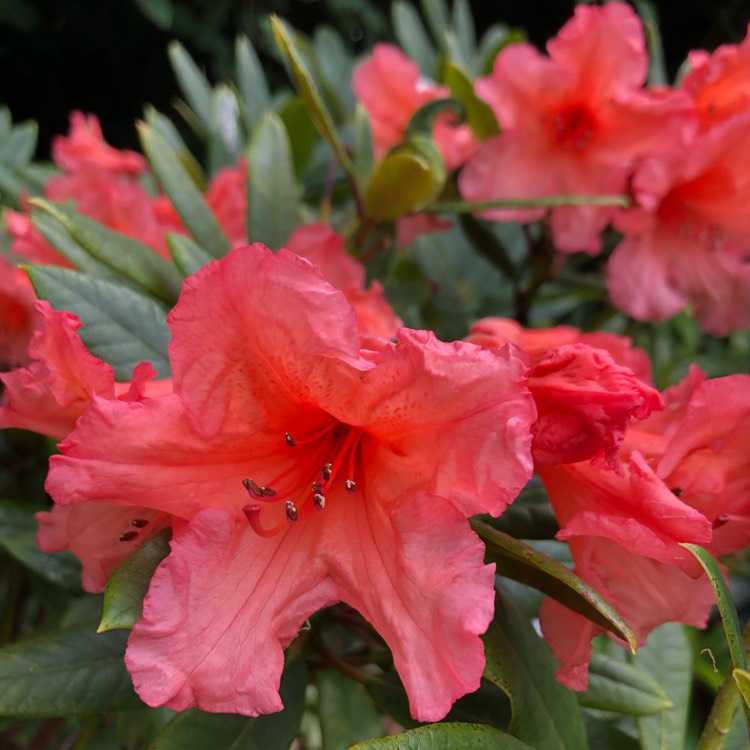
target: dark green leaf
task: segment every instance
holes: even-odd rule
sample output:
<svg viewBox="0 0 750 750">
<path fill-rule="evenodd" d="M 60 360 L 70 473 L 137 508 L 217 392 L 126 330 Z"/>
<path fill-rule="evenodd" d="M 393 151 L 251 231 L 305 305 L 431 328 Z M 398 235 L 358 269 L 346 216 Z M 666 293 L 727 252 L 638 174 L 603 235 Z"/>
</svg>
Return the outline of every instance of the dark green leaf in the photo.
<svg viewBox="0 0 750 750">
<path fill-rule="evenodd" d="M 692 665 L 688 638 L 682 625 L 675 623 L 668 623 L 654 630 L 649 636 L 647 645 L 639 649 L 631 661 L 635 666 L 651 674 L 663 688 L 674 706 L 655 715 L 636 718 L 642 750 L 661 750 L 684 747 L 690 702 Z"/>
<path fill-rule="evenodd" d="M 167 239 L 170 252 L 175 264 L 184 276 L 189 276 L 199 270 L 213 259 L 206 251 L 191 239 L 183 235 L 173 234 L 168 234 Z"/>
<path fill-rule="evenodd" d="M 301 720 L 304 705 L 306 674 L 304 659 L 299 656 L 288 661 L 281 682 L 280 693 L 285 709 L 279 713 L 250 718 L 238 715 L 212 714 L 192 709 L 176 715 L 158 734 L 148 746 L 148 750 L 205 750 L 210 747 L 219 750 L 287 750 L 295 737 Z"/>
<path fill-rule="evenodd" d="M 262 118 L 252 137 L 248 150 L 248 233 L 252 242 L 262 242 L 274 250 L 281 248 L 300 221 L 299 193 L 296 181 L 289 138 L 283 123 L 275 113 L 269 111 Z"/>
<path fill-rule="evenodd" d="M 444 41 L 445 34 L 450 28 L 451 23 L 450 16 L 447 4 L 445 0 L 422 0 L 421 3 L 424 17 L 430 29 L 435 40 L 442 45 Z"/>
<path fill-rule="evenodd" d="M 217 258 L 223 257 L 230 248 L 229 243 L 217 220 L 207 205 L 175 149 L 153 128 L 141 122 L 139 129 L 142 145 L 154 172 L 165 192 L 174 205 L 185 225 L 199 244 Z"/>
<path fill-rule="evenodd" d="M 444 70 L 445 82 L 450 89 L 451 96 L 462 103 L 466 111 L 467 122 L 477 139 L 483 140 L 499 133 L 500 129 L 492 109 L 482 100 L 478 98 L 474 92 L 474 85 L 465 72 L 453 63 L 449 62 L 445 66 Z"/>
<path fill-rule="evenodd" d="M 321 670 L 315 675 L 318 688 L 318 713 L 320 721 L 323 743 L 323 750 L 337 750 L 383 734 L 383 724 L 380 716 L 361 686 L 334 670 Z"/>
<path fill-rule="evenodd" d="M 111 711 L 137 707 L 142 705 L 132 688 L 132 683 L 124 664 L 124 655 L 127 633 L 119 631 L 99 634 L 95 632 L 96 624 L 90 622 L 24 641 L 0 649 L 0 715 L 31 717 L 47 717 L 88 714 L 103 711 Z"/>
<path fill-rule="evenodd" d="M 300 177 L 309 163 L 315 146 L 319 141 L 319 135 L 301 98 L 294 97 L 289 99 L 279 112 L 280 117 L 288 134 L 293 157 L 294 173 Z"/>
<path fill-rule="evenodd" d="M 35 540 L 38 529 L 38 524 L 32 512 L 22 505 L 3 499 L 0 503 L 0 546 L 4 547 L 10 555 L 47 580 L 71 590 L 80 590 L 81 570 L 79 561 L 69 552 L 46 553 L 40 550 Z"/>
<path fill-rule="evenodd" d="M 392 25 L 399 45 L 411 59 L 413 59 L 424 73 L 430 75 L 434 74 L 437 67 L 437 53 L 425 29 L 418 12 L 412 4 L 403 0 L 396 0 L 393 4 L 391 9 Z"/>
<path fill-rule="evenodd" d="M 164 308 L 154 300 L 135 291 L 91 276 L 60 267 L 28 266 L 26 270 L 39 297 L 48 300 L 55 308 L 76 313 L 83 323 L 80 335 L 90 352 L 111 365 L 118 380 L 125 382 L 130 381 L 133 368 L 142 361 L 149 361 L 162 377 L 170 377 L 171 371 L 166 348 L 170 338 L 170 332 L 166 324 Z"/>
<path fill-rule="evenodd" d="M 165 30 L 170 28 L 174 17 L 175 8 L 171 0 L 135 0 L 136 4 L 143 14 L 158 27 Z"/>
<path fill-rule="evenodd" d="M 0 141 L 0 162 L 9 166 L 21 166 L 33 158 L 36 148 L 38 133 L 37 122 L 29 121 L 14 126 L 7 138 Z"/>
<path fill-rule="evenodd" d="M 366 184 L 372 174 L 374 155 L 372 133 L 370 123 L 366 111 L 362 105 L 358 103 L 355 110 L 354 123 L 354 142 L 355 174 L 359 185 Z"/>
<path fill-rule="evenodd" d="M 180 292 L 182 280 L 174 266 L 163 259 L 150 247 L 132 238 L 114 231 L 64 205 L 52 203 L 36 197 L 31 203 L 60 222 L 86 253 L 122 277 L 137 284 L 145 291 L 169 304 L 173 304 Z"/>
<path fill-rule="evenodd" d="M 636 715 L 651 715 L 670 708 L 672 704 L 663 688 L 653 676 L 632 664 L 597 653 L 593 653 L 589 669 L 588 690 L 576 695 L 581 706 L 620 713 Z"/>
<path fill-rule="evenodd" d="M 513 707 L 513 716 L 509 729 L 512 734 L 538 750 L 586 750 L 587 744 L 581 712 L 574 693 L 557 681 L 554 674 L 557 664 L 549 649 L 536 632 L 529 621 L 508 598 L 497 596 L 495 618 L 484 638 L 487 661 L 484 676 L 509 696 Z"/>
<path fill-rule="evenodd" d="M 470 70 L 476 54 L 476 34 L 470 5 L 467 0 L 454 0 L 452 10 L 452 28 L 455 34 L 455 45 L 456 49 L 460 54 L 459 60 L 463 60 Z"/>
<path fill-rule="evenodd" d="M 512 736 L 494 728 L 479 724 L 442 723 L 428 725 L 387 737 L 369 740 L 353 746 L 350 750 L 442 750 L 448 748 L 455 750 L 534 750 L 533 746 L 525 744 Z"/>
<path fill-rule="evenodd" d="M 271 97 L 263 68 L 253 47 L 246 36 L 239 36 L 235 43 L 236 77 L 241 103 L 245 110 L 251 125 L 255 126 L 265 112 L 271 108 Z"/>
<path fill-rule="evenodd" d="M 142 615 L 143 599 L 148 591 L 151 580 L 159 564 L 169 553 L 169 541 L 172 531 L 165 529 L 146 541 L 114 570 L 105 588 L 102 618 L 97 633 L 120 628 L 131 629 Z"/>
<path fill-rule="evenodd" d="M 574 574 L 570 569 L 526 544 L 473 518 L 470 525 L 487 544 L 487 560 L 497 562 L 497 573 L 536 588 L 559 601 L 572 610 L 610 631 L 627 642 L 635 649 L 636 641 L 633 631 L 622 618 L 598 591 Z"/>
<path fill-rule="evenodd" d="M 211 131 L 213 122 L 212 87 L 202 72 L 195 63 L 191 56 L 179 42 L 173 40 L 168 47 L 168 54 L 176 77 L 181 90 L 188 103 L 199 119 L 206 131 Z"/>
</svg>

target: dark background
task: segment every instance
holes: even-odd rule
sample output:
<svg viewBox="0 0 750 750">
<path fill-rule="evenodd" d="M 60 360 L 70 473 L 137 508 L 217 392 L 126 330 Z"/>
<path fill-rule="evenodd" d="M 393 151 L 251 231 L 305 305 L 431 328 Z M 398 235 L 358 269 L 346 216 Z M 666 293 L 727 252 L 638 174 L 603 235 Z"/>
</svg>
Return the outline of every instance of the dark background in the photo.
<svg viewBox="0 0 750 750">
<path fill-rule="evenodd" d="M 282 15 L 306 32 L 322 21 L 333 25 L 350 41 L 353 51 L 363 51 L 389 34 L 389 3 L 343 0 L 0 0 L 0 103 L 9 105 L 15 121 L 34 118 L 40 125 L 39 158 L 48 158 L 50 137 L 68 130 L 68 112 L 76 108 L 99 115 L 107 140 L 120 147 L 137 145 L 133 124 L 147 102 L 168 113 L 177 89 L 165 52 L 170 39 L 180 39 L 214 81 L 230 74 L 233 40 L 238 31 L 246 32 L 262 54 L 267 42 L 259 27 L 258 19 L 271 11 Z M 659 13 L 668 72 L 672 77 L 691 48 L 713 49 L 720 43 L 742 41 L 750 18 L 750 0 L 660 0 L 655 3 Z M 574 0 L 489 0 L 471 3 L 478 31 L 498 20 L 527 29 L 531 41 L 541 47 L 572 14 Z M 271 58 L 266 58 L 272 79 L 283 74 Z"/>
</svg>

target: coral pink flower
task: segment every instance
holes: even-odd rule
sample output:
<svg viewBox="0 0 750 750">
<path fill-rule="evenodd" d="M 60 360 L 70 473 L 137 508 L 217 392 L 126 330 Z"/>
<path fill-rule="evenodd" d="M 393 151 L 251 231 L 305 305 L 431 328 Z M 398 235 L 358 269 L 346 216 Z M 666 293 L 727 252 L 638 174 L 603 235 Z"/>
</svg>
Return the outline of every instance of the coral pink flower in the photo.
<svg viewBox="0 0 750 750">
<path fill-rule="evenodd" d="M 648 160 L 634 176 L 633 187 L 641 206 L 618 217 L 616 225 L 625 235 L 610 259 L 608 267 L 608 287 L 613 304 L 633 317 L 644 320 L 663 320 L 689 306 L 704 331 L 719 335 L 750 325 L 750 217 L 747 208 L 750 198 L 750 116 L 749 112 L 724 121 L 697 137 L 678 156 Z"/>
<path fill-rule="evenodd" d="M 243 158 L 238 161 L 237 167 L 224 167 L 213 176 L 205 196 L 206 202 L 213 212 L 233 247 L 245 246 L 248 241 L 247 214 L 247 187 L 248 171 L 247 160 Z"/>
<path fill-rule="evenodd" d="M 35 306 L 36 297 L 30 282 L 24 271 L 14 265 L 0 253 L 0 373 L 20 366 L 27 362 L 29 357 L 28 349 L 33 333 L 39 322 Z M 2 402 L 2 388 L 0 388 L 0 405 Z"/>
<path fill-rule="evenodd" d="M 678 499 L 654 473 L 641 455 L 635 451 L 623 457 L 623 475 L 588 462 L 546 467 L 539 471 L 561 527 L 558 538 L 568 541 L 575 563 L 576 573 L 597 588 L 632 627 L 639 645 L 645 644 L 648 634 L 660 624 L 673 621 L 703 627 L 715 601 L 712 588 L 697 562 L 679 544 L 686 542 L 705 544 L 711 540 L 711 524 L 703 515 Z M 573 689 L 585 690 L 592 640 L 602 629 L 551 599 L 543 604 L 540 616 L 543 633 L 561 664 L 557 677 Z"/>
<path fill-rule="evenodd" d="M 7 232 L 12 239 L 11 249 L 14 255 L 27 261 L 38 264 L 55 265 L 71 268 L 74 266 L 62 254 L 49 243 L 33 225 L 28 214 L 7 209 L 4 215 Z"/>
<path fill-rule="evenodd" d="M 413 114 L 422 106 L 430 101 L 451 95 L 447 88 L 422 79 L 417 65 L 392 44 L 379 43 L 374 46 L 372 56 L 357 67 L 353 75 L 352 86 L 370 116 L 376 157 L 380 158 L 390 149 L 404 139 L 407 126 Z M 433 131 L 433 138 L 446 163 L 447 169 L 452 170 L 463 164 L 476 149 L 478 145 L 467 125 L 452 126 L 447 116 L 442 116 L 436 121 Z"/>
<path fill-rule="evenodd" d="M 722 45 L 710 54 L 704 51 L 692 51 L 688 57 L 691 69 L 682 81 L 681 88 L 693 98 L 699 117 L 700 127 L 703 131 L 736 115 L 750 110 L 750 34 L 740 45 Z"/>
<path fill-rule="evenodd" d="M 428 332 L 400 329 L 397 343 L 383 343 L 377 351 L 361 350 L 355 314 L 344 297 L 308 261 L 284 250 L 274 255 L 261 245 L 235 250 L 186 280 L 181 298 L 169 316 L 175 393 L 137 403 L 96 399 L 52 460 L 47 489 L 64 505 L 106 498 L 124 505 L 134 502 L 186 519 L 175 526 L 171 553 L 157 570 L 144 603 L 144 615 L 131 632 L 126 661 L 138 693 L 148 704 L 256 714 L 281 710 L 278 689 L 284 650 L 313 611 L 341 600 L 369 618 L 390 646 L 416 718 L 427 721 L 442 718 L 456 698 L 478 687 L 485 659 L 479 638 L 492 617 L 493 566 L 483 565 L 483 546 L 467 525 L 466 516 L 478 512 L 501 513 L 531 475 L 529 426 L 535 417 L 522 363 L 511 347 L 489 351 L 463 342 L 444 344 Z"/>
<path fill-rule="evenodd" d="M 465 199 L 471 201 L 508 198 L 532 198 L 561 194 L 593 195 L 621 193 L 637 160 L 648 154 L 671 150 L 694 125 L 694 112 L 689 98 L 683 92 L 643 90 L 648 64 L 641 22 L 630 7 L 624 3 L 610 2 L 603 6 L 577 5 L 574 16 L 548 44 L 549 58 L 542 55 L 528 44 L 511 45 L 498 54 L 491 77 L 477 80 L 476 92 L 491 105 L 503 132 L 485 142 L 461 173 L 458 184 Z M 615 214 L 614 207 L 559 207 L 550 212 L 555 244 L 563 252 L 583 251 L 594 254 L 601 249 L 600 234 Z M 531 221 L 543 217 L 545 210 L 489 210 L 483 215 L 499 220 Z"/>
<path fill-rule="evenodd" d="M 358 325 L 363 342 L 373 339 L 393 339 L 402 324 L 384 297 L 382 285 L 377 281 L 373 281 L 369 289 L 365 290 L 366 275 L 364 266 L 346 252 L 344 239 L 329 227 L 322 224 L 309 224 L 298 227 L 288 240 L 287 249 L 311 261 L 334 287 L 343 291 L 349 303 L 356 312 Z"/>
<path fill-rule="evenodd" d="M 629 339 L 606 333 L 584 334 L 572 327 L 561 326 L 553 329 L 526 330 L 513 321 L 497 318 L 489 318 L 477 322 L 472 328 L 467 340 L 487 348 L 502 345 L 510 341 L 524 349 L 530 358 L 529 388 L 537 405 L 538 417 L 532 428 L 534 437 L 533 454 L 536 468 L 562 463 L 574 463 L 598 456 L 619 472 L 619 448 L 631 418 L 642 419 L 662 406 L 659 394 L 635 375 L 631 369 L 618 363 L 604 348 L 592 348 L 597 344 L 608 346 L 623 361 L 637 365 L 642 375 L 648 375 L 648 359 L 643 351 L 632 348 Z"/>
</svg>

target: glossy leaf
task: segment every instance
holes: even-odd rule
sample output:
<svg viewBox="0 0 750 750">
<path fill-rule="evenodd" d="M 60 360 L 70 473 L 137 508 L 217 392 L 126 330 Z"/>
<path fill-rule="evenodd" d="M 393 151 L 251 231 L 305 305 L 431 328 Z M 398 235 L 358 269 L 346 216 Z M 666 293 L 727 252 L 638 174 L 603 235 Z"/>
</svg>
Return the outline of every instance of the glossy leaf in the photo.
<svg viewBox="0 0 750 750">
<path fill-rule="evenodd" d="M 211 131 L 213 120 L 212 88 L 205 76 L 184 47 L 178 41 L 172 41 L 168 48 L 168 55 L 180 88 L 189 105 L 198 117 L 202 125 L 207 131 Z"/>
<path fill-rule="evenodd" d="M 0 715 L 30 717 L 46 717 L 78 715 L 132 708 L 143 705 L 132 689 L 132 683 L 124 664 L 124 654 L 127 637 L 126 632 L 95 633 L 96 623 L 88 622 L 26 640 L 0 649 Z"/>
<path fill-rule="evenodd" d="M 0 546 L 27 568 L 53 583 L 74 591 L 80 590 L 81 568 L 77 559 L 70 552 L 44 553 L 36 543 L 38 524 L 33 513 L 23 505 L 6 500 L 0 500 Z"/>
<path fill-rule="evenodd" d="M 433 75 L 437 66 L 437 53 L 424 26 L 417 10 L 411 3 L 404 0 L 396 0 L 392 5 L 391 11 L 392 25 L 399 45 L 411 59 L 415 61 L 423 73 Z"/>
<path fill-rule="evenodd" d="M 229 243 L 220 226 L 175 150 L 155 129 L 141 122 L 138 127 L 144 151 L 159 182 L 178 212 L 184 224 L 199 244 L 207 250 L 216 258 L 223 257 L 230 248 Z"/>
<path fill-rule="evenodd" d="M 147 592 L 154 573 L 161 562 L 169 553 L 170 530 L 164 530 L 146 541 L 115 569 L 108 581 L 105 590 L 102 616 L 97 632 L 103 632 L 114 629 L 131 629 L 142 615 L 143 600 Z"/>
<path fill-rule="evenodd" d="M 324 750 L 337 750 L 348 747 L 358 742 L 380 736 L 384 733 L 382 720 L 374 705 L 361 686 L 334 670 L 321 670 L 316 675 L 316 682 L 318 689 L 318 714 L 320 722 Z"/>
<path fill-rule="evenodd" d="M 151 248 L 143 243 L 110 229 L 64 205 L 52 203 L 43 199 L 31 199 L 31 203 L 60 222 L 86 253 L 122 277 L 138 285 L 144 291 L 168 303 L 173 304 L 180 292 L 182 280 L 174 266 L 163 259 Z"/>
<path fill-rule="evenodd" d="M 293 39 L 293 35 L 284 22 L 272 15 L 271 20 L 275 40 L 288 66 L 293 77 L 299 94 L 305 103 L 311 118 L 321 134 L 331 147 L 337 160 L 343 169 L 350 175 L 354 174 L 353 165 L 341 140 L 330 113 L 326 107 L 309 71 L 302 58 Z"/>
<path fill-rule="evenodd" d="M 486 561 L 496 562 L 498 574 L 531 586 L 556 599 L 572 610 L 603 627 L 627 642 L 635 651 L 636 639 L 632 630 L 623 619 L 597 590 L 581 579 L 567 567 L 520 541 L 473 518 L 470 525 L 487 544 Z"/>
<path fill-rule="evenodd" d="M 690 702 L 692 666 L 689 642 L 682 625 L 675 623 L 667 623 L 650 633 L 646 646 L 641 647 L 632 659 L 634 665 L 652 675 L 663 688 L 674 706 L 652 716 L 639 717 L 636 721 L 642 750 L 661 750 L 684 747 Z"/>
<path fill-rule="evenodd" d="M 453 63 L 449 61 L 444 68 L 445 83 L 450 88 L 451 96 L 461 102 L 466 110 L 467 122 L 477 139 L 483 140 L 499 133 L 500 129 L 492 109 L 482 100 L 478 98 L 474 92 L 474 87 L 472 82 L 463 70 Z"/>
<path fill-rule="evenodd" d="M 271 98 L 266 77 L 256 52 L 249 40 L 244 36 L 239 36 L 235 43 L 236 77 L 241 106 L 245 109 L 251 125 L 258 123 L 265 112 L 271 108 Z"/>
<path fill-rule="evenodd" d="M 252 242 L 262 242 L 274 250 L 281 248 L 300 221 L 299 190 L 296 182 L 291 147 L 288 135 L 283 123 L 275 113 L 267 112 L 262 118 L 252 137 L 247 153 L 248 165 L 248 234 Z"/>
<path fill-rule="evenodd" d="M 603 654 L 593 653 L 589 669 L 588 690 L 576 695 L 580 705 L 607 711 L 633 715 L 651 715 L 669 708 L 673 705 L 663 688 L 653 676 L 630 663 L 611 658 Z"/>
<path fill-rule="evenodd" d="M 204 249 L 191 239 L 183 235 L 173 234 L 167 235 L 167 241 L 172 258 L 176 266 L 184 276 L 189 276 L 199 270 L 213 259 Z"/>
<path fill-rule="evenodd" d="M 304 659 L 299 656 L 288 661 L 281 680 L 280 692 L 285 709 L 278 713 L 251 718 L 234 714 L 212 714 L 193 709 L 179 713 L 161 730 L 148 746 L 147 750 L 204 750 L 209 747 L 218 750 L 287 750 L 297 734 L 304 707 L 306 672 Z"/>
<path fill-rule="evenodd" d="M 440 723 L 423 726 L 386 737 L 365 741 L 354 746 L 349 750 L 442 750 L 449 748 L 453 750 L 534 750 L 533 746 L 524 743 L 504 732 L 482 724 Z"/>
<path fill-rule="evenodd" d="M 158 302 L 135 291 L 110 282 L 60 267 L 28 266 L 26 269 L 38 296 L 49 301 L 53 307 L 75 313 L 84 324 L 79 333 L 90 352 L 111 365 L 118 380 L 125 382 L 130 381 L 133 368 L 142 361 L 149 361 L 162 377 L 169 377 L 171 371 L 166 348 L 171 335 L 166 324 L 166 310 Z"/>
<path fill-rule="evenodd" d="M 554 673 L 558 665 L 549 649 L 527 619 L 509 598 L 497 596 L 495 619 L 483 638 L 487 660 L 484 676 L 509 696 L 514 713 L 508 731 L 537 750 L 586 750 L 587 744 L 581 712 L 574 693 L 557 681 Z"/>
</svg>

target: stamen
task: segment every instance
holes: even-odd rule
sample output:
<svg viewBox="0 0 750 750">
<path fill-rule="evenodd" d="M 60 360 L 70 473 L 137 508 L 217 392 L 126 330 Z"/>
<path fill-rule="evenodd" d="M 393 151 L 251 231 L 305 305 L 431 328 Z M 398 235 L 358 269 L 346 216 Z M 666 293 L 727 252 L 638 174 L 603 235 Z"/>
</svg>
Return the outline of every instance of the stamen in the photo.
<svg viewBox="0 0 750 750">
<path fill-rule="evenodd" d="M 290 447 L 294 447 L 297 445 L 289 432 L 285 432 L 285 438 L 286 444 Z"/>
<path fill-rule="evenodd" d="M 267 529 L 260 523 L 260 517 L 261 507 L 257 505 L 245 505 L 242 509 L 248 521 L 254 532 L 260 536 L 267 538 L 275 536 L 285 529 L 286 524 L 284 520 L 271 529 Z"/>
<path fill-rule="evenodd" d="M 671 492 L 677 497 L 681 497 L 683 494 L 683 489 L 679 487 L 671 488 Z"/>
<path fill-rule="evenodd" d="M 243 485 L 251 496 L 256 499 L 275 496 L 277 493 L 273 488 L 263 485 L 258 485 L 252 478 L 247 478 L 242 480 Z"/>
<path fill-rule="evenodd" d="M 134 519 L 131 521 L 131 525 L 137 528 L 142 528 L 148 525 L 149 521 L 146 519 Z"/>
<path fill-rule="evenodd" d="M 319 493 L 315 493 L 313 497 L 314 504 L 317 509 L 322 510 L 325 508 L 326 501 L 325 496 Z"/>
<path fill-rule="evenodd" d="M 298 510 L 294 502 L 290 500 L 286 500 L 286 517 L 289 522 L 294 522 L 298 520 L 299 515 Z"/>
<path fill-rule="evenodd" d="M 126 542 L 134 540 L 138 535 L 138 531 L 130 531 L 120 535 L 119 541 Z"/>
<path fill-rule="evenodd" d="M 311 490 L 314 494 L 325 494 L 325 488 L 320 482 L 316 481 L 312 483 Z"/>
<path fill-rule="evenodd" d="M 345 481 L 345 485 L 346 491 L 349 494 L 353 494 L 356 490 L 356 483 L 354 480 L 348 479 Z"/>
<path fill-rule="evenodd" d="M 332 472 L 332 463 L 326 463 L 323 467 L 321 471 L 322 476 L 325 482 L 327 482 L 330 480 Z"/>
</svg>

